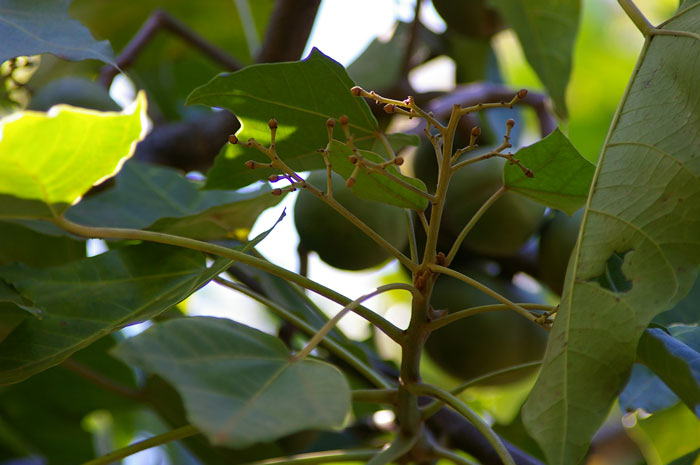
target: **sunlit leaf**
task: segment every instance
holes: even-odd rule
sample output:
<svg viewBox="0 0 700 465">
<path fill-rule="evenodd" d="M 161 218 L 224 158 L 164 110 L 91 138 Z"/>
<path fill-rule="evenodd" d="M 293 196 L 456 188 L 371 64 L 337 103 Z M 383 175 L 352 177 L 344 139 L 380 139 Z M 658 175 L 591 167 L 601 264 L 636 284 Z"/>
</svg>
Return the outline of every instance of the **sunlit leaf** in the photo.
<svg viewBox="0 0 700 465">
<path fill-rule="evenodd" d="M 637 343 L 644 329 L 657 314 L 671 308 L 685 296 L 695 281 L 700 257 L 700 165 L 696 150 L 700 143 L 700 80 L 700 42 L 690 37 L 655 36 L 647 45 L 599 161 L 590 199 L 584 215 L 581 235 L 570 264 L 562 302 L 549 341 L 542 372 L 524 409 L 524 420 L 529 430 L 545 451 L 551 465 L 578 463 L 587 450 L 590 439 L 606 416 L 611 404 L 624 383 L 635 356 Z M 601 286 L 600 281 L 611 259 L 616 256 L 624 258 L 619 269 L 630 288 L 617 292 Z M 664 28 L 700 32 L 700 8 L 693 6 L 664 24 Z"/>
<path fill-rule="evenodd" d="M 50 113 L 33 112 L 29 111 L 17 113 L 0 121 L 0 218 L 47 218 L 59 216 L 94 185 L 117 172 L 124 161 L 133 154 L 137 142 L 145 136 L 146 126 L 145 122 L 146 102 L 145 94 L 140 93 L 135 105 L 123 113 L 99 112 L 61 105 L 54 107 Z"/>
<path fill-rule="evenodd" d="M 700 422 L 684 404 L 679 404 L 671 408 L 656 413 L 645 419 L 638 418 L 636 424 L 629 435 L 638 443 L 646 461 L 650 465 L 696 465 L 695 459 L 700 451 Z"/>
<path fill-rule="evenodd" d="M 213 444 L 235 447 L 244 447 L 258 442 L 276 439 L 287 434 L 311 428 L 328 429 L 341 427 L 350 407 L 350 394 L 348 385 L 340 371 L 326 363 L 309 359 L 292 363 L 288 350 L 278 338 L 226 319 L 203 317 L 194 317 L 171 320 L 154 326 L 143 333 L 125 341 L 116 348 L 115 354 L 123 360 L 160 375 L 173 384 L 183 398 L 189 420 L 206 434 Z"/>
</svg>

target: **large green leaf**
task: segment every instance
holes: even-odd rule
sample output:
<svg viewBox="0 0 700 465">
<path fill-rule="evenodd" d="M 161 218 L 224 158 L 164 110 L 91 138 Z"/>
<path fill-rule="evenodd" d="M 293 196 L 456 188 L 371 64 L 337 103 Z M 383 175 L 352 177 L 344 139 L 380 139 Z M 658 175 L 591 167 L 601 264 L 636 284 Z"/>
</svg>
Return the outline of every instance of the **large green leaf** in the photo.
<svg viewBox="0 0 700 465">
<path fill-rule="evenodd" d="M 319 169 L 325 166 L 318 150 L 328 144 L 326 125 L 327 118 L 336 118 L 346 114 L 349 118 L 351 131 L 359 139 L 358 143 L 371 144 L 377 137 L 378 124 L 364 99 L 353 97 L 349 90 L 354 84 L 341 65 L 314 48 L 309 58 L 296 62 L 254 65 L 237 72 L 221 74 L 205 85 L 194 90 L 188 100 L 188 104 L 201 104 L 229 109 L 236 114 L 242 124 L 237 136 L 242 140 L 254 138 L 264 145 L 270 142 L 269 118 L 277 118 L 279 125 L 277 132 L 277 149 L 279 156 L 294 169 L 300 171 Z M 243 165 L 246 160 L 253 159 L 262 162 L 270 162 L 256 150 L 237 144 L 227 146 L 217 158 L 214 167 L 208 172 L 207 189 L 235 189 L 277 173 L 265 168 L 250 170 Z M 338 139 L 345 139 L 338 123 L 334 133 Z"/>
<path fill-rule="evenodd" d="M 700 353 L 695 348 L 672 336 L 662 329 L 658 328 L 649 328 L 644 333 L 640 340 L 638 348 L 638 355 L 642 363 L 654 371 L 659 377 L 690 409 L 694 414 L 700 418 Z M 694 327 L 685 327 L 684 336 L 694 342 L 696 346 L 700 346 L 700 328 Z"/>
<path fill-rule="evenodd" d="M 700 274 L 693 287 L 686 296 L 671 309 L 656 316 L 653 320 L 654 323 L 664 326 L 669 326 L 674 324 L 695 325 L 700 325 Z"/>
<path fill-rule="evenodd" d="M 70 238 L 64 235 L 58 236 L 40 233 L 21 224 L 0 221 L 0 265 L 4 265 L 15 261 L 38 267 L 54 266 L 85 257 L 86 250 L 85 241 Z M 31 223 L 38 223 L 38 221 L 31 221 Z"/>
<path fill-rule="evenodd" d="M 75 352 L 89 345 L 98 339 L 126 325 L 151 318 L 184 299 L 231 263 L 226 260 L 217 261 L 210 269 L 206 267 L 202 253 L 161 245 L 145 244 L 116 249 L 95 257 L 51 268 L 38 269 L 19 264 L 0 268 L 0 276 L 44 311 L 41 319 L 27 319 L 6 338 L 0 351 L 0 385 L 17 382 L 61 362 Z"/>
<path fill-rule="evenodd" d="M 517 192 L 544 205 L 561 210 L 571 215 L 584 205 L 587 198 L 590 185 L 595 170 L 594 165 L 581 156 L 576 149 L 560 130 L 556 129 L 547 137 L 532 145 L 521 149 L 514 156 L 521 161 L 523 165 L 533 173 L 535 177 L 528 177 L 519 166 L 507 163 L 504 167 L 504 183 L 509 190 Z"/>
<path fill-rule="evenodd" d="M 694 282 L 700 260 L 700 159 L 696 156 L 700 141 L 700 41 L 689 37 L 655 36 L 646 46 L 625 98 L 614 121 L 598 165 L 578 242 L 570 263 L 561 306 L 553 327 L 540 376 L 524 408 L 524 422 L 545 451 L 551 465 L 578 463 L 585 453 L 591 437 L 604 419 L 634 360 L 637 343 L 643 331 L 655 315 L 672 307 L 686 294 Z M 683 11 L 664 25 L 670 29 L 700 32 L 700 4 Z M 616 291 L 602 282 L 601 277 L 612 268 L 622 280 Z"/>
<path fill-rule="evenodd" d="M 315 360 L 290 361 L 288 350 L 279 339 L 230 320 L 207 317 L 195 317 L 173 320 L 156 325 L 139 335 L 123 342 L 115 349 L 115 354 L 123 360 L 160 375 L 173 384 L 182 396 L 191 422 L 205 433 L 213 444 L 235 447 L 243 447 L 264 441 L 276 439 L 287 434 L 311 428 L 326 429 L 341 427 L 350 408 L 350 394 L 348 385 L 342 374 L 334 366 Z"/>
<path fill-rule="evenodd" d="M 694 459 L 700 449 L 700 422 L 685 405 L 680 403 L 673 407 L 657 413 L 646 419 L 638 418 L 637 422 L 630 435 L 639 445 L 648 465 L 693 465 L 697 463 Z M 690 456 L 690 460 L 684 460 Z"/>
<path fill-rule="evenodd" d="M 578 28 L 580 12 L 580 0 L 491 0 L 515 31 L 528 61 L 546 88 L 558 111 L 563 117 L 567 115 L 566 98 L 566 91 L 571 71 L 573 50 Z"/>
<path fill-rule="evenodd" d="M 401 69 L 404 58 L 410 28 L 407 23 L 399 22 L 390 40 L 382 40 L 375 38 L 355 61 L 348 66 L 347 71 L 350 77 L 360 85 L 368 89 L 379 91 L 389 89 L 401 79 Z M 382 66 L 376 65 L 382 62 Z"/>
<path fill-rule="evenodd" d="M 69 210 L 66 216 L 77 223 L 94 226 L 147 229 L 206 240 L 229 238 L 245 239 L 258 216 L 262 211 L 278 203 L 282 196 L 272 196 L 267 185 L 245 193 L 225 191 L 200 191 L 197 186 L 173 169 L 130 160 L 116 177 L 116 184 L 113 189 L 86 199 Z"/>
<path fill-rule="evenodd" d="M 74 0 L 71 6 L 71 13 L 89 27 L 97 37 L 109 39 L 115 50 L 121 51 L 153 13 L 161 9 L 171 15 L 211 43 L 232 55 L 237 61 L 245 65 L 252 63 L 265 34 L 270 14 L 274 5 L 274 0 L 210 0 L 195 2 L 188 0 L 146 0 L 125 4 L 111 0 Z M 157 109 L 169 119 L 180 119 L 193 109 L 183 108 L 183 103 L 191 90 L 224 69 L 219 64 L 214 62 L 185 41 L 165 29 L 155 35 L 127 71 L 130 77 L 135 80 L 138 86 L 144 88 Z"/>
<path fill-rule="evenodd" d="M 68 7 L 71 0 L 0 0 L 0 35 L 3 39 L 0 55 L 0 63 L 18 56 L 50 53 L 69 60 L 97 59 L 108 63 L 113 61 L 113 54 L 108 41 L 97 42 L 84 26 L 68 15 Z"/>
<path fill-rule="evenodd" d="M 48 218 L 60 215 L 94 185 L 117 171 L 125 159 L 133 154 L 137 142 L 145 136 L 146 127 L 145 122 L 146 100 L 144 94 L 140 94 L 135 105 L 125 113 L 99 112 L 65 106 L 56 106 L 50 113 L 20 112 L 0 121 L 2 136 L 0 140 L 0 218 Z"/>
</svg>

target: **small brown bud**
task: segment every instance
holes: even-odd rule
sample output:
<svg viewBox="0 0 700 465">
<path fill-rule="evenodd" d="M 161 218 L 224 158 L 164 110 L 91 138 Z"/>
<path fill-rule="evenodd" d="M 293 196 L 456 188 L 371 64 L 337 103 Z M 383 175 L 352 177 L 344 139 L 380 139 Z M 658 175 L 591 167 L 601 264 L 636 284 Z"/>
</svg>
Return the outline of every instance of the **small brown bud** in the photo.
<svg viewBox="0 0 700 465">
<path fill-rule="evenodd" d="M 476 126 L 472 128 L 471 133 L 472 136 L 477 137 L 481 135 L 481 131 L 480 127 Z"/>
<path fill-rule="evenodd" d="M 506 125 L 508 128 L 512 128 L 514 127 L 516 123 L 515 120 L 511 118 L 506 121 Z"/>
<path fill-rule="evenodd" d="M 398 156 L 394 158 L 394 164 L 398 166 L 399 166 L 403 165 L 404 161 L 404 158 L 400 156 Z"/>
<path fill-rule="evenodd" d="M 362 88 L 358 86 L 355 86 L 351 88 L 351 91 L 352 95 L 356 96 L 360 96 L 361 95 L 363 90 Z"/>
<path fill-rule="evenodd" d="M 326 125 L 327 127 L 331 127 L 331 128 L 335 126 L 335 119 L 331 118 L 329 118 L 328 120 L 327 118 Z"/>
<path fill-rule="evenodd" d="M 350 155 L 348 158 L 348 159 L 353 165 L 358 163 L 358 157 L 354 155 Z"/>
<path fill-rule="evenodd" d="M 342 115 L 341 117 L 340 115 L 339 121 L 341 125 L 345 125 L 349 124 L 349 117 L 346 115 Z"/>
<path fill-rule="evenodd" d="M 526 89 L 522 89 L 518 91 L 517 94 L 518 99 L 523 99 L 527 96 L 528 92 Z"/>
<path fill-rule="evenodd" d="M 268 121 L 268 125 L 270 129 L 275 129 L 278 127 L 278 123 L 276 119 L 273 118 Z"/>
<path fill-rule="evenodd" d="M 383 108 L 386 113 L 391 114 L 395 113 L 396 112 L 396 108 L 394 104 L 386 104 Z"/>
<path fill-rule="evenodd" d="M 446 255 L 442 252 L 438 252 L 436 256 L 436 263 L 441 266 L 444 266 L 446 262 Z"/>
<path fill-rule="evenodd" d="M 271 191 L 272 196 L 273 195 L 278 196 L 282 194 L 282 189 L 278 188 L 276 188 Z"/>
<path fill-rule="evenodd" d="M 232 144 L 238 144 L 239 140 L 236 135 L 231 134 L 231 135 L 228 136 L 228 142 Z"/>
<path fill-rule="evenodd" d="M 356 179 L 352 177 L 351 177 L 346 180 L 346 185 L 348 188 L 352 188 L 355 184 L 356 183 Z"/>
<path fill-rule="evenodd" d="M 534 178 L 534 173 L 529 169 L 525 169 L 524 173 L 526 177 L 530 178 Z"/>
<path fill-rule="evenodd" d="M 257 164 L 256 162 L 252 160 L 249 160 L 244 163 L 244 164 L 247 168 L 251 169 L 255 169 Z"/>
<path fill-rule="evenodd" d="M 276 175 L 272 174 L 274 175 L 270 175 L 268 178 L 269 181 L 274 183 L 275 182 L 279 181 L 280 177 L 281 176 Z"/>
</svg>

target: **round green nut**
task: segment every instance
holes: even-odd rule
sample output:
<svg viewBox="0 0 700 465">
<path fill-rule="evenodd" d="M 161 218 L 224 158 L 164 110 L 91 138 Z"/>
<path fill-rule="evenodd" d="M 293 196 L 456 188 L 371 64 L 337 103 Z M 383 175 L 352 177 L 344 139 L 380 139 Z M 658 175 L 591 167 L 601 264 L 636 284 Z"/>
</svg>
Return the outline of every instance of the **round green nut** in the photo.
<svg viewBox="0 0 700 465">
<path fill-rule="evenodd" d="M 295 225 L 300 237 L 300 245 L 310 251 L 315 251 L 324 262 L 336 268 L 348 270 L 359 270 L 374 267 L 386 261 L 390 256 L 385 250 L 359 230 L 356 226 L 332 208 L 309 192 L 302 189 L 294 207 Z M 407 243 L 408 232 L 404 210 L 397 207 L 363 199 L 356 196 L 339 175 L 333 174 L 333 198 L 399 250 Z M 312 173 L 307 180 L 311 184 L 325 190 L 326 180 L 325 170 Z"/>
<path fill-rule="evenodd" d="M 431 334 L 426 343 L 426 351 L 430 359 L 448 374 L 462 381 L 470 380 L 498 370 L 525 363 L 540 360 L 545 350 L 547 335 L 546 331 L 512 310 L 499 310 L 474 315 L 458 320 L 438 329 Z M 437 310 L 445 310 L 452 312 L 472 307 L 500 303 L 480 291 L 460 281 L 444 276 L 435 283 L 431 305 Z M 516 302 L 527 302 L 542 303 L 541 296 L 527 292 L 505 280 L 470 270 L 459 270 Z M 506 373 L 484 380 L 478 385 L 501 385 L 517 381 L 534 372 L 537 367 L 529 367 Z"/>
</svg>

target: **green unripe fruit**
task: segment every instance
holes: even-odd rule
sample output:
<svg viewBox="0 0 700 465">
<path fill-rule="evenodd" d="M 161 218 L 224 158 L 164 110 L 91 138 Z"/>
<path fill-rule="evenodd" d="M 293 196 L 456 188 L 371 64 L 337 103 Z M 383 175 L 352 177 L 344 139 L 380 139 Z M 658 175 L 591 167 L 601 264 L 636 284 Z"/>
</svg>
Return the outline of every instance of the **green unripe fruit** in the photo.
<svg viewBox="0 0 700 465">
<path fill-rule="evenodd" d="M 122 109 L 109 95 L 108 91 L 100 85 L 87 79 L 75 77 L 65 77 L 51 82 L 37 91 L 33 97 L 28 107 L 31 110 L 45 111 L 54 105 L 59 104 L 67 104 L 78 107 L 102 111 L 118 111 Z"/>
<path fill-rule="evenodd" d="M 377 266 L 389 258 L 389 254 L 348 220 L 322 201 L 305 190 L 301 190 L 295 206 L 295 225 L 300 237 L 300 244 L 308 250 L 317 252 L 322 260 L 333 267 L 348 270 L 359 270 Z M 405 214 L 400 208 L 358 198 L 339 176 L 333 174 L 333 198 L 399 250 L 407 243 L 407 224 Z M 326 184 L 326 174 L 323 170 L 312 173 L 306 181 L 322 189 Z"/>
<path fill-rule="evenodd" d="M 516 193 L 507 192 L 490 207 L 466 237 L 463 247 L 478 253 L 495 257 L 506 257 L 516 255 L 534 233 L 539 229 L 544 213 L 544 207 Z M 490 159 L 464 167 L 454 175 L 448 190 L 444 218 L 444 226 L 448 231 L 456 236 L 490 196 L 502 185 L 503 159 Z"/>
<path fill-rule="evenodd" d="M 426 342 L 426 351 L 431 360 L 448 374 L 461 380 L 470 380 L 494 371 L 529 362 L 540 360 L 545 350 L 547 334 L 545 330 L 511 310 L 502 310 L 483 313 L 460 319 L 433 332 Z M 452 312 L 472 307 L 500 303 L 480 291 L 455 279 L 444 276 L 437 281 L 434 287 L 431 305 L 436 309 L 445 309 Z M 541 302 L 541 298 L 525 291 L 507 281 L 464 269 L 463 272 L 515 302 Z M 498 385 L 517 381 L 533 372 L 535 367 L 510 372 L 482 381 L 479 385 Z"/>
<path fill-rule="evenodd" d="M 554 217 L 543 229 L 540 237 L 538 262 L 539 274 L 538 278 L 553 291 L 561 295 L 568 264 L 576 242 L 584 210 L 580 210 L 573 215 L 569 216 L 559 211 L 555 212 Z"/>
</svg>

